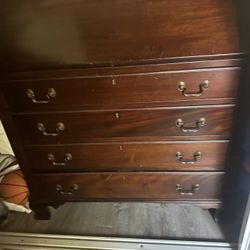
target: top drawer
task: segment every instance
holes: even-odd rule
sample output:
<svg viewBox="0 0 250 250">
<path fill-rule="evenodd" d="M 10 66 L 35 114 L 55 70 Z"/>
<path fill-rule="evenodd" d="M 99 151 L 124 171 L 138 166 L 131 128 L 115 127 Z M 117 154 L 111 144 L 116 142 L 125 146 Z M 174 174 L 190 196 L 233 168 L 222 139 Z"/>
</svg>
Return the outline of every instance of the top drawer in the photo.
<svg viewBox="0 0 250 250">
<path fill-rule="evenodd" d="M 211 69 L 201 70 L 171 71 L 144 74 L 120 75 L 105 77 L 64 79 L 32 80 L 3 83 L 3 88 L 7 101 L 12 112 L 51 110 L 66 110 L 87 108 L 90 109 L 109 108 L 123 106 L 138 106 L 150 104 L 151 105 L 167 105 L 171 103 L 182 102 L 191 104 L 202 99 L 204 100 L 222 98 L 227 99 L 236 98 L 239 79 L 240 68 L 236 67 L 230 68 Z"/>
</svg>

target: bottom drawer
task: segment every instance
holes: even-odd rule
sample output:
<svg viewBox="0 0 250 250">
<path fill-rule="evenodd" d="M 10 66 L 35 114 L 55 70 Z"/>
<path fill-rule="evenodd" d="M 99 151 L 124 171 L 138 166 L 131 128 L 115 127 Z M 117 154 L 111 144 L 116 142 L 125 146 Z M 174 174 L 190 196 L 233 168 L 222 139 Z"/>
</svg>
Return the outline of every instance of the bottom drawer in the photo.
<svg viewBox="0 0 250 250">
<path fill-rule="evenodd" d="M 133 200 L 200 200 L 219 199 L 223 182 L 224 173 L 204 173 L 200 172 L 190 173 L 185 172 L 180 173 L 176 172 L 169 173 L 163 172 L 151 173 L 153 172 L 137 173 L 117 173 L 110 172 L 106 173 L 91 173 L 69 174 L 38 174 L 32 176 L 33 188 L 33 197 L 49 201 L 58 200 Z"/>
</svg>

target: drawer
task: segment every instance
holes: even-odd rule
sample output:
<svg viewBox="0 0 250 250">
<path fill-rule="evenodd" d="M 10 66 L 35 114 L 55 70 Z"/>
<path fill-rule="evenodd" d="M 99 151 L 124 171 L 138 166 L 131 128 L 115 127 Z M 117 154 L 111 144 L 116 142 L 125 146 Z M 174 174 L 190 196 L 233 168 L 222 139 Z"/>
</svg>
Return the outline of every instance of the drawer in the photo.
<svg viewBox="0 0 250 250">
<path fill-rule="evenodd" d="M 32 181 L 36 184 L 33 189 L 34 194 L 37 198 L 47 200 L 81 200 L 96 199 L 111 200 L 115 199 L 138 200 L 199 200 L 219 199 L 223 182 L 224 173 L 164 173 L 166 172 L 152 173 L 148 172 L 144 173 L 120 173 L 111 172 L 107 173 L 96 173 L 66 174 L 38 174 L 32 176 Z"/>
<path fill-rule="evenodd" d="M 25 144 L 77 142 L 85 142 L 111 140 L 115 141 L 150 140 L 178 139 L 201 140 L 201 136 L 205 136 L 209 139 L 213 138 L 220 139 L 229 138 L 232 121 L 232 117 L 233 107 L 227 107 L 191 108 L 167 109 L 134 110 L 126 111 L 122 110 L 118 111 L 92 112 L 58 113 L 54 113 L 26 115 L 15 115 L 14 119 Z"/>
<path fill-rule="evenodd" d="M 9 105 L 12 111 L 57 110 L 65 110 L 79 109 L 83 107 L 91 109 L 97 107 L 117 107 L 117 105 L 162 104 L 166 104 L 172 102 L 194 101 L 204 99 L 227 98 L 235 98 L 237 95 L 240 69 L 238 67 L 233 68 L 197 70 L 177 71 L 162 72 L 143 74 L 107 77 L 89 78 L 37 80 L 23 81 L 12 83 L 7 83 L 2 86 Z"/>
<path fill-rule="evenodd" d="M 109 144 L 66 145 L 38 146 L 26 146 L 25 151 L 28 157 L 31 167 L 34 172 L 56 172 L 111 171 L 154 171 L 158 170 L 179 171 L 220 171 L 224 170 L 224 163 L 228 146 L 228 142 L 223 141 L 211 142 L 194 142 L 177 142 L 155 143 L 131 143 Z"/>
</svg>

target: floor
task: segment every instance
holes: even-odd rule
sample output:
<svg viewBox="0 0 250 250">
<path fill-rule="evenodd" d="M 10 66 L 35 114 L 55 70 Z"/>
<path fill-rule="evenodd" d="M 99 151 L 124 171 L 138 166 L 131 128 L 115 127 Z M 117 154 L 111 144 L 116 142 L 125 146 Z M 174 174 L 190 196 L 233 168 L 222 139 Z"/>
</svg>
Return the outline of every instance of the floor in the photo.
<svg viewBox="0 0 250 250">
<path fill-rule="evenodd" d="M 0 231 L 17 232 L 74 235 L 108 236 L 125 237 L 173 239 L 185 239 L 225 241 L 237 241 L 237 236 L 232 234 L 234 228 L 230 225 L 220 225 L 214 222 L 209 212 L 194 206 L 188 205 L 181 205 L 165 203 L 128 203 L 123 202 L 119 203 L 67 203 L 60 207 L 56 210 L 51 207 L 52 215 L 51 221 L 37 221 L 33 219 L 33 214 L 16 213 L 11 215 L 9 223 Z"/>
</svg>

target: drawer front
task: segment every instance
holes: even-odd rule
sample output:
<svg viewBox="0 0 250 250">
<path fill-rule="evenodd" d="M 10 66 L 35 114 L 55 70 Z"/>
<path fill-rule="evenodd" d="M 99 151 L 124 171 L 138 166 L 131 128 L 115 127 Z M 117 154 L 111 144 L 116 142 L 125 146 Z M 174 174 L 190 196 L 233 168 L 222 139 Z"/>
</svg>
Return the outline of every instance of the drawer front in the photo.
<svg viewBox="0 0 250 250">
<path fill-rule="evenodd" d="M 120 173 L 111 172 L 107 173 L 55 174 L 41 174 L 32 176 L 32 180 L 36 184 L 33 190 L 35 196 L 40 199 L 64 200 L 99 199 L 113 200 L 111 199 L 161 200 L 200 200 L 219 199 L 224 175 L 223 173 L 166 173 L 162 172 L 154 173 Z"/>
<path fill-rule="evenodd" d="M 150 0 L 132 1 L 117 0 L 113 1 L 70 1 L 70 6 L 61 1 L 55 6 L 51 4 L 51 0 L 43 1 L 44 6 L 28 6 L 29 1 L 14 1 L 6 1 L 1 17 L 2 22 L 1 29 L 1 34 L 4 40 L 1 44 L 2 55 L 0 59 L 2 70 L 11 71 L 63 68 L 92 67 L 103 65 L 123 65 L 157 63 L 167 61 L 180 61 L 183 57 L 192 58 L 202 58 L 214 55 L 232 55 L 242 51 L 239 44 L 239 29 L 237 19 L 237 9 L 233 0 L 192 0 L 192 2 L 185 0 L 154 1 Z M 10 42 L 14 36 L 20 38 L 20 42 Z M 13 5 L 25 11 L 21 13 L 14 9 Z M 28 12 L 33 12 L 29 16 Z"/>
<path fill-rule="evenodd" d="M 228 143 L 222 141 L 220 142 L 195 142 L 187 143 L 183 142 L 155 143 L 113 144 L 63 145 L 59 146 L 55 145 L 51 146 L 26 146 L 25 149 L 33 171 L 36 172 L 60 172 L 107 171 L 153 171 L 157 170 L 180 171 L 220 171 L 224 170 L 224 164 Z"/>
<path fill-rule="evenodd" d="M 96 105 L 102 107 L 123 104 L 128 105 L 163 103 L 182 101 L 193 101 L 202 99 L 227 98 L 236 98 L 239 79 L 239 68 L 227 68 L 223 69 L 219 69 L 167 72 L 136 75 L 107 77 L 80 79 L 34 80 L 15 83 L 7 83 L 2 86 L 9 105 L 12 111 L 21 111 L 44 110 L 59 109 L 63 110 L 68 109 L 78 109 L 84 106 L 90 108 Z"/>
<path fill-rule="evenodd" d="M 151 140 L 180 139 L 201 140 L 201 136 L 206 136 L 209 138 L 228 138 L 230 134 L 230 130 L 232 122 L 233 107 L 213 108 L 209 108 L 166 109 L 146 110 L 141 110 L 110 112 L 96 112 L 62 113 L 57 113 L 30 115 L 15 115 L 14 119 L 25 144 L 53 143 L 72 142 L 82 142 L 112 140 L 124 141 L 137 140 Z"/>
</svg>

